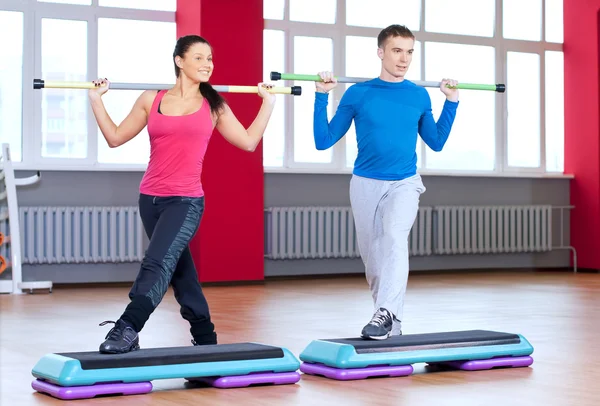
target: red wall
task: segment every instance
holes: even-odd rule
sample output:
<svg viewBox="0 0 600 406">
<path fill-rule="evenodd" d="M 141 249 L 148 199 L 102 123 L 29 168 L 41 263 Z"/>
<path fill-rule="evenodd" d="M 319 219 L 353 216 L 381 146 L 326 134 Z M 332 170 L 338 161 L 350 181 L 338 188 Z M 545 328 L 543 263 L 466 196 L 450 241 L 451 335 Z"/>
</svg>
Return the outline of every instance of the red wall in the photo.
<svg viewBox="0 0 600 406">
<path fill-rule="evenodd" d="M 579 268 L 600 269 L 600 101 L 600 73 L 599 69 L 600 57 L 600 27 L 598 13 L 600 9 L 600 0 L 573 1 L 564 0 L 564 42 L 565 108 L 565 172 L 575 175 L 571 188 L 571 204 L 576 206 L 571 215 L 571 243 L 577 250 Z"/>
<path fill-rule="evenodd" d="M 264 275 L 264 189 L 262 155 L 262 141 L 254 153 L 243 151 L 231 145 L 215 130 L 206 155 L 202 180 L 206 197 L 206 208 L 199 232 L 191 243 L 192 253 L 201 282 L 243 280 L 262 280 Z M 198 34 L 207 39 L 213 47 L 214 72 L 210 83 L 217 85 L 257 85 L 262 79 L 263 0 L 177 0 L 177 37 L 188 34 Z M 261 105 L 261 99 L 258 95 L 225 93 L 225 97 L 238 119 L 246 127 L 252 123 Z"/>
</svg>

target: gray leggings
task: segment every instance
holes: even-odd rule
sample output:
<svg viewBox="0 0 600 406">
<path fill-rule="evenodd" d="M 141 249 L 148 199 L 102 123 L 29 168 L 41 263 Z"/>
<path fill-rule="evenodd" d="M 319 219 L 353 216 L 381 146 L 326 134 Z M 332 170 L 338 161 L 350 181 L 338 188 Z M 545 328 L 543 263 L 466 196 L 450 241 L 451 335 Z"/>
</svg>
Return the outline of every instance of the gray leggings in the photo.
<svg viewBox="0 0 600 406">
<path fill-rule="evenodd" d="M 426 190 L 418 174 L 400 181 L 386 181 L 371 179 L 353 175 L 350 184 L 350 198 L 355 223 L 360 254 L 366 269 L 366 278 L 369 284 L 376 310 L 381 307 L 388 309 L 396 318 L 392 331 L 393 336 L 400 333 L 403 314 L 403 306 L 409 270 L 408 237 L 417 215 L 420 196 Z"/>
</svg>

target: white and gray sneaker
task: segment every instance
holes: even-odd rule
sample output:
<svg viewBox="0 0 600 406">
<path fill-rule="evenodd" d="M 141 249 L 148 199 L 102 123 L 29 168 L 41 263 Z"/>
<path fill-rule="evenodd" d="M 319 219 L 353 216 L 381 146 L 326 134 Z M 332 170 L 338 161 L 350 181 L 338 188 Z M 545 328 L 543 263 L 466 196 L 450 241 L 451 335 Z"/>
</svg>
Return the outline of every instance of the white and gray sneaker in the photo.
<svg viewBox="0 0 600 406">
<path fill-rule="evenodd" d="M 371 339 L 380 340 L 386 339 L 390 337 L 392 329 L 394 317 L 391 312 L 384 308 L 379 308 L 375 313 L 372 318 L 370 322 L 364 327 L 361 334 L 363 338 Z"/>
</svg>

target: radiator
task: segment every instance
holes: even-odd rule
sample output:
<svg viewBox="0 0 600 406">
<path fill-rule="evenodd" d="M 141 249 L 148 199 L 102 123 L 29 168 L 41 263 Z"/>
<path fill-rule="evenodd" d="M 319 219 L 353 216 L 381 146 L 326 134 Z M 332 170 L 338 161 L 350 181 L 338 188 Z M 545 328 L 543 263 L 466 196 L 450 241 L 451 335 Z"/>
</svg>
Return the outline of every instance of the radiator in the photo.
<svg viewBox="0 0 600 406">
<path fill-rule="evenodd" d="M 22 246 L 22 261 L 26 264 L 99 263 L 138 262 L 143 259 L 143 228 L 137 206 L 125 207 L 23 207 L 19 208 Z M 545 205 L 522 206 L 421 206 L 409 237 L 409 256 L 463 254 L 479 254 L 536 252 L 552 250 L 552 207 Z M 359 253 L 351 207 L 309 207 L 273 207 L 265 209 L 265 257 L 271 259 L 359 258 Z M 10 244 L 3 244 L 0 248 L 0 255 L 10 258 Z M 0 222 L 0 232 L 9 236 L 8 219 Z"/>
<path fill-rule="evenodd" d="M 265 257 L 271 259 L 305 259 L 336 258 L 359 258 L 359 253 L 352 211 L 350 207 L 311 207 L 276 207 L 268 208 L 265 212 Z M 419 211 L 409 238 L 409 255 L 430 255 L 432 251 L 430 231 L 432 227 L 432 208 L 423 206 Z"/>
<path fill-rule="evenodd" d="M 143 226 L 136 206 L 120 207 L 23 207 L 19 208 L 22 246 L 22 263 L 27 264 L 109 263 L 130 262 L 142 261 L 143 256 Z"/>
<path fill-rule="evenodd" d="M 434 210 L 436 219 L 435 242 L 434 254 L 474 254 L 537 252 L 552 250 L 552 206 L 546 205 L 527 205 L 525 206 L 436 206 Z"/>
</svg>

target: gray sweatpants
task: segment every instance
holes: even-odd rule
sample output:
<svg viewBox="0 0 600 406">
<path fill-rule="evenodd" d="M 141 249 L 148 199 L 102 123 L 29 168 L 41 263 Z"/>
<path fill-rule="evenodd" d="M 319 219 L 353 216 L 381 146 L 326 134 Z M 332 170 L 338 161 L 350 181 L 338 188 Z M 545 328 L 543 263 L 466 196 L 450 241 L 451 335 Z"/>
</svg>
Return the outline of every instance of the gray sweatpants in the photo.
<svg viewBox="0 0 600 406">
<path fill-rule="evenodd" d="M 400 181 L 386 181 L 371 179 L 353 175 L 350 182 L 350 198 L 356 228 L 359 251 L 366 269 L 366 276 L 373 298 L 375 311 L 381 307 L 388 309 L 395 317 L 392 335 L 400 334 L 403 314 L 403 307 L 409 270 L 408 237 L 417 215 L 420 196 L 426 190 L 419 174 Z"/>
</svg>

